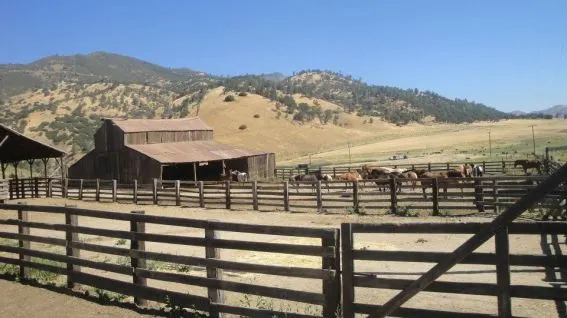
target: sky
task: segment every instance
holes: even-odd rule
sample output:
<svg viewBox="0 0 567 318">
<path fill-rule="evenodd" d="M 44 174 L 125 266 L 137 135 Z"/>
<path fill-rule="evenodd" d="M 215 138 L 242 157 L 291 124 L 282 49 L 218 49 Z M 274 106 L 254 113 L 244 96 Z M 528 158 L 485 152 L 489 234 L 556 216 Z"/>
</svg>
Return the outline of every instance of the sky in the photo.
<svg viewBox="0 0 567 318">
<path fill-rule="evenodd" d="M 467 1 L 444 0 L 338 1 L 331 0 L 241 1 L 178 1 L 42 0 L 0 0 L 0 63 L 28 63 L 49 55 L 69 55 L 104 51 L 131 56 L 168 67 L 186 67 L 218 75 L 281 72 L 287 75 L 305 69 L 326 69 L 349 74 L 371 84 L 430 90 L 450 98 L 467 98 L 505 111 L 542 109 L 558 104 L 567 104 L 567 0 L 535 1 L 531 0 Z"/>
</svg>

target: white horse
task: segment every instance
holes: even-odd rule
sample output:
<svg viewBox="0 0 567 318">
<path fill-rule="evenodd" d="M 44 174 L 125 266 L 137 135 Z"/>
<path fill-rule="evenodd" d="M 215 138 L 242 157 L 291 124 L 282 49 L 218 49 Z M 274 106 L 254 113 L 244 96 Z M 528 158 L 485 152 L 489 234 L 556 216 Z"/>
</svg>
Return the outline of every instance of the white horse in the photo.
<svg viewBox="0 0 567 318">
<path fill-rule="evenodd" d="M 247 182 L 248 180 L 248 174 L 245 172 L 241 172 L 237 170 L 235 170 L 231 172 L 231 173 L 234 179 L 235 177 L 238 182 Z"/>
</svg>

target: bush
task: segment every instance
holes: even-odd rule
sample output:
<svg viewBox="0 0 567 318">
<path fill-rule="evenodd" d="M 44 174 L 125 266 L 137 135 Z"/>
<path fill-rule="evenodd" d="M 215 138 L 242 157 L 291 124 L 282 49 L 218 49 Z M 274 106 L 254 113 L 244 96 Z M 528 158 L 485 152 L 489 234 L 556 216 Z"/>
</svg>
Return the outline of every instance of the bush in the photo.
<svg viewBox="0 0 567 318">
<path fill-rule="evenodd" d="M 235 101 L 235 97 L 232 95 L 227 95 L 224 100 L 226 102 L 230 102 Z"/>
<path fill-rule="evenodd" d="M 238 130 L 243 130 L 247 129 L 247 125 L 243 124 L 238 127 L 240 129 Z"/>
<path fill-rule="evenodd" d="M 243 97 L 247 96 L 247 92 L 241 92 L 237 95 Z"/>
<path fill-rule="evenodd" d="M 260 118 L 260 115 L 258 114 L 256 114 L 252 117 L 256 118 Z"/>
</svg>

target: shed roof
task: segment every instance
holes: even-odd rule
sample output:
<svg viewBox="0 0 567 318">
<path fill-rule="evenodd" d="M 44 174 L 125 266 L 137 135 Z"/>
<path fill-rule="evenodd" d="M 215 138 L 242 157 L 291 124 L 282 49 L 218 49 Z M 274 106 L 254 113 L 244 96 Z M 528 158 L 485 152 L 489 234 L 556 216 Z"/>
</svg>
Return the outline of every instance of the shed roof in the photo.
<svg viewBox="0 0 567 318">
<path fill-rule="evenodd" d="M 156 131 L 203 131 L 214 130 L 198 117 L 189 117 L 191 118 L 167 119 L 113 119 L 115 118 L 108 119 L 126 133 Z"/>
<path fill-rule="evenodd" d="M 179 142 L 151 144 L 143 144 L 127 145 L 127 147 L 139 152 L 161 163 L 184 163 L 214 161 L 228 159 L 233 159 L 266 154 L 270 152 L 251 150 L 240 148 L 230 145 L 216 143 L 212 141 L 191 141 L 189 142 Z"/>
<path fill-rule="evenodd" d="M 34 139 L 32 139 L 23 135 L 6 125 L 0 124 L 0 162 L 6 163 L 7 162 L 12 162 L 26 160 L 48 158 L 57 158 L 66 155 L 65 152 L 55 147 Z"/>
</svg>

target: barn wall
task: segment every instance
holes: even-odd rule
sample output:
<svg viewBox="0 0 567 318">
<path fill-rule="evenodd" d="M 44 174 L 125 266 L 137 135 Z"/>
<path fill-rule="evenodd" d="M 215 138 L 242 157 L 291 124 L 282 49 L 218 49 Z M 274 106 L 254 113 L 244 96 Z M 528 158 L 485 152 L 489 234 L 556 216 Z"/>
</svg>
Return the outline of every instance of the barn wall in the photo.
<svg viewBox="0 0 567 318">
<path fill-rule="evenodd" d="M 96 172 L 95 165 L 95 160 L 98 153 L 94 150 L 85 155 L 72 165 L 68 169 L 68 177 L 71 179 L 95 179 L 96 177 L 95 170 Z"/>
<path fill-rule="evenodd" d="M 129 133 L 125 134 L 125 138 L 126 144 L 132 145 L 133 144 L 143 144 L 166 143 L 175 142 L 190 141 L 213 140 L 213 130 L 209 131 L 161 131 L 139 132 Z"/>
<path fill-rule="evenodd" d="M 124 132 L 117 126 L 108 121 L 107 121 L 106 125 L 107 143 L 108 151 L 112 152 L 113 151 L 119 151 L 123 149 L 124 147 Z"/>
<path fill-rule="evenodd" d="M 248 164 L 248 173 L 250 178 L 254 180 L 274 177 L 275 163 L 275 153 L 269 153 L 269 154 L 253 156 L 247 158 Z"/>
<path fill-rule="evenodd" d="M 94 137 L 95 151 L 98 152 L 104 152 L 108 151 L 107 147 L 106 132 L 106 122 L 95 132 Z"/>
<path fill-rule="evenodd" d="M 154 178 L 161 179 L 161 164 L 158 162 L 138 152 L 126 147 L 123 151 L 119 152 L 118 175 L 117 177 L 120 183 L 133 183 L 133 180 L 138 180 L 139 183 L 144 184 L 150 184 Z"/>
</svg>

